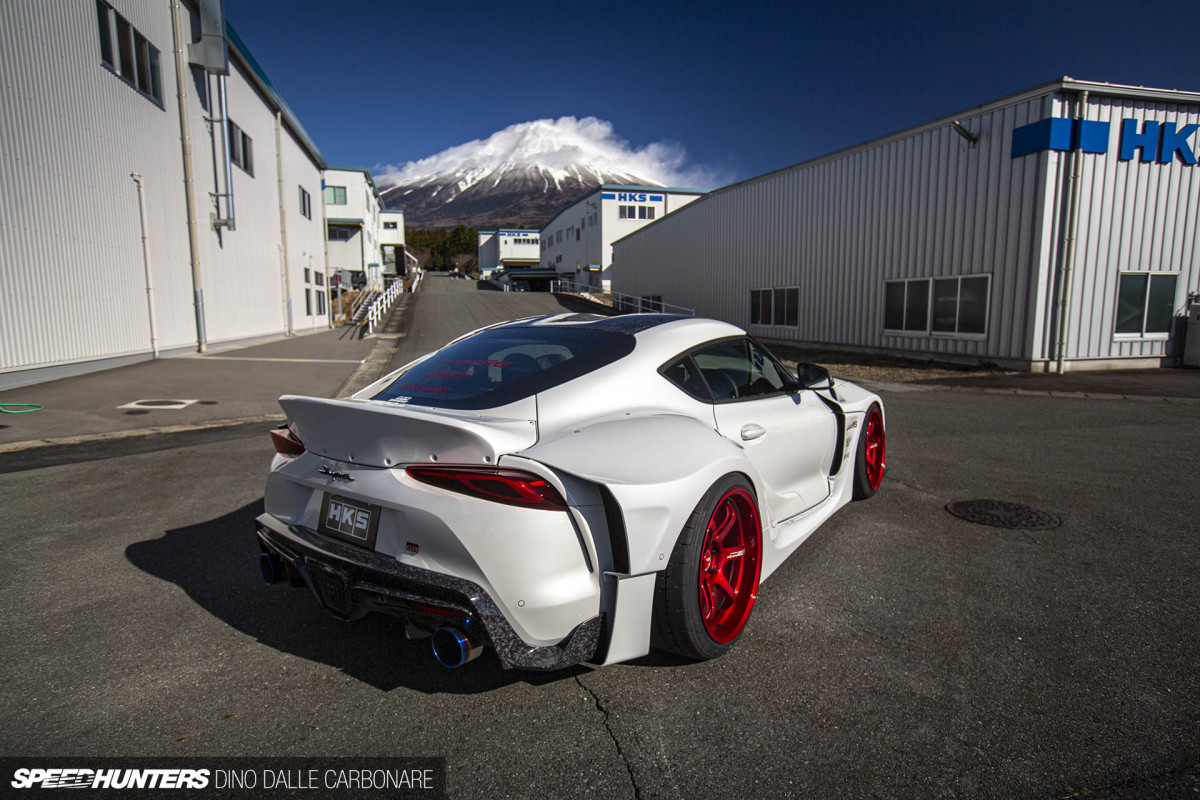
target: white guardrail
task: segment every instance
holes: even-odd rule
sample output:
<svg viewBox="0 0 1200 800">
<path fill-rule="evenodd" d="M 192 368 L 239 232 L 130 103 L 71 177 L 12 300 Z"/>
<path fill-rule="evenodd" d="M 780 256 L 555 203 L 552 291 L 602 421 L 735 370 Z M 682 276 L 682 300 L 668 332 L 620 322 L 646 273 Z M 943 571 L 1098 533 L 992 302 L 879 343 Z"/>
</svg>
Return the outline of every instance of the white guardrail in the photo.
<svg viewBox="0 0 1200 800">
<path fill-rule="evenodd" d="M 367 321 L 368 333 L 373 333 L 376 327 L 385 317 L 392 305 L 400 294 L 404 293 L 403 280 L 396 280 L 372 303 L 367 313 Z M 410 292 L 416 292 L 425 273 L 421 271 L 417 275 L 412 284 Z"/>
<path fill-rule="evenodd" d="M 606 292 L 598 290 L 594 287 L 565 280 L 551 281 L 550 292 L 574 294 L 611 307 L 620 313 L 666 313 L 694 316 L 696 310 L 663 302 L 660 299 L 630 295 L 618 292 Z"/>
</svg>

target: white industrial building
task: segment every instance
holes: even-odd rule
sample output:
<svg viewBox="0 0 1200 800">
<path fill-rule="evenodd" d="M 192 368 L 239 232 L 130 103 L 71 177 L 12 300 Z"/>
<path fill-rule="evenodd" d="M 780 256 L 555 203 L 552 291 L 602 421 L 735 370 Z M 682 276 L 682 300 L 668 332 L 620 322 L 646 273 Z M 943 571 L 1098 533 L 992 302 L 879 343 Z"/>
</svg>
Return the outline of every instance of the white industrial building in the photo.
<svg viewBox="0 0 1200 800">
<path fill-rule="evenodd" d="M 1057 370 L 1170 365 L 1178 363 L 1188 294 L 1200 291 L 1200 169 L 1195 162 L 1200 143 L 1200 94 L 1062 79 L 978 107 L 718 190 L 614 244 L 615 290 L 639 296 L 651 296 L 738 324 L 766 339 L 969 362 L 991 362 L 1023 370 Z"/>
<path fill-rule="evenodd" d="M 374 289 L 382 289 L 381 213 L 383 209 L 381 199 L 369 171 L 361 167 L 331 165 L 324 170 L 324 197 L 328 238 L 328 260 L 330 269 L 356 285 L 363 283 Z"/>
<path fill-rule="evenodd" d="M 594 190 L 560 212 L 541 232 L 539 277 L 564 278 L 578 284 L 608 291 L 612 286 L 613 242 L 685 206 L 704 194 L 702 190 L 641 186 L 605 184 Z"/>
<path fill-rule="evenodd" d="M 157 353 L 327 326 L 325 240 L 321 201 L 322 156 L 245 46 L 225 22 L 219 0 L 8 0 L 0 5 L 0 63 L 5 85 L 0 98 L 0 253 L 0 389 L 149 358 Z"/>
<path fill-rule="evenodd" d="M 406 248 L 404 211 L 397 209 L 381 209 L 379 213 L 380 227 L 378 235 L 382 261 L 383 272 L 385 276 L 408 275 L 417 264 L 417 260 Z"/>
<path fill-rule="evenodd" d="M 531 230 L 503 228 L 495 231 L 478 230 L 477 254 L 479 275 L 480 279 L 489 279 L 502 272 L 507 273 L 511 276 L 518 275 L 522 271 L 539 265 L 540 249 L 540 232 Z"/>
</svg>

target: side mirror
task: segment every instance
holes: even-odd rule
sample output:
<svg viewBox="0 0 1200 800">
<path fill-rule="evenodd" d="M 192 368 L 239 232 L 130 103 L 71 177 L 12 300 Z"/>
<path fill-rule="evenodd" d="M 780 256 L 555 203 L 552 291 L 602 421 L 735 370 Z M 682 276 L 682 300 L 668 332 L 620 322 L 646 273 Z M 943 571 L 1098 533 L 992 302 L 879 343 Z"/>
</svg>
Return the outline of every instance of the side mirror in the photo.
<svg viewBox="0 0 1200 800">
<path fill-rule="evenodd" d="M 823 389 L 832 387 L 832 378 L 828 370 L 824 367 L 816 364 L 800 363 L 797 367 L 797 382 L 801 387 L 813 389 L 818 388 Z"/>
</svg>

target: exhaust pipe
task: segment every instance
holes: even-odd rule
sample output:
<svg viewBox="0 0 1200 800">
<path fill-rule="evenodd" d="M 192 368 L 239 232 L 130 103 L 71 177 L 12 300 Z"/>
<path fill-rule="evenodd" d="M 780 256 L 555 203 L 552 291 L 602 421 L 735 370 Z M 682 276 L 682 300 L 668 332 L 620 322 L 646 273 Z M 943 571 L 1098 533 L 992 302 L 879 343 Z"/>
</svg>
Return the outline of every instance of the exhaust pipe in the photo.
<svg viewBox="0 0 1200 800">
<path fill-rule="evenodd" d="M 266 585 L 272 585 L 278 582 L 282 579 L 284 571 L 284 567 L 279 559 L 271 553 L 263 552 L 260 556 L 260 574 L 263 581 Z"/>
<path fill-rule="evenodd" d="M 442 627 L 435 630 L 432 636 L 431 642 L 433 653 L 438 662 L 448 668 L 456 668 L 479 656 L 485 647 L 473 639 L 466 633 L 454 628 Z"/>
</svg>

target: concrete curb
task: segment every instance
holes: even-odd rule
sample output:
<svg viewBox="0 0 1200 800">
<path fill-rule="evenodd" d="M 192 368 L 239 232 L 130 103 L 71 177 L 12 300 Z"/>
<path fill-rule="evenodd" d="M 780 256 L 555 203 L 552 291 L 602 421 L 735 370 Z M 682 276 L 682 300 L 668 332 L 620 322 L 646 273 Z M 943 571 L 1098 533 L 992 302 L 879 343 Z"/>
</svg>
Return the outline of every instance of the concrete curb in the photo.
<svg viewBox="0 0 1200 800">
<path fill-rule="evenodd" d="M 170 434 L 257 423 L 282 422 L 286 420 L 286 416 L 281 413 L 264 415 L 158 427 L 107 432 L 0 444 L 0 453 L 6 453 L 41 447 L 79 444 L 109 440 L 142 437 L 154 435 Z"/>
<path fill-rule="evenodd" d="M 940 386 L 928 384 L 908 383 L 894 383 L 863 380 L 849 381 L 876 391 L 884 391 L 900 393 L 911 392 L 933 392 L 938 391 L 964 393 L 989 394 L 1041 397 L 1053 397 L 1073 399 L 1120 400 L 1156 403 L 1160 402 L 1193 404 L 1200 403 L 1200 398 L 1077 392 L 1049 390 L 1036 390 L 1016 388 L 970 387 L 954 385 Z"/>
</svg>

